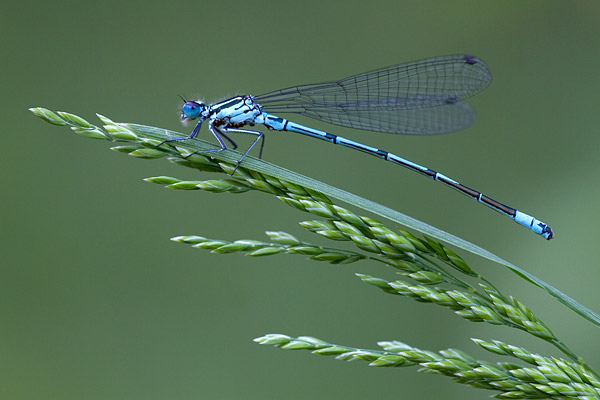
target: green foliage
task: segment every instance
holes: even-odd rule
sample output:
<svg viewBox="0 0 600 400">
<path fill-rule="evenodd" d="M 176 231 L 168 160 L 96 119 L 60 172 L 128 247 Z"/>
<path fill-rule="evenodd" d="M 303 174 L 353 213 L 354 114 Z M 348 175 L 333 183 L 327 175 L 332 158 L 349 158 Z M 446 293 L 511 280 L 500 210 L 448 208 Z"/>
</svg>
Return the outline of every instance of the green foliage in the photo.
<svg viewBox="0 0 600 400">
<path fill-rule="evenodd" d="M 303 228 L 320 238 L 351 243 L 356 247 L 356 251 L 341 250 L 305 242 L 285 232 L 268 231 L 269 241 L 243 240 L 230 241 L 210 239 L 200 236 L 177 236 L 171 240 L 218 254 L 239 253 L 254 257 L 294 254 L 334 264 L 374 261 L 392 267 L 401 278 L 392 282 L 365 274 L 356 274 L 360 280 L 387 293 L 446 308 L 465 320 L 510 327 L 527 333 L 554 346 L 564 354 L 566 359 L 543 356 L 503 342 L 473 339 L 476 344 L 490 353 L 510 357 L 510 361 L 494 363 L 478 360 L 459 350 L 449 349 L 436 352 L 422 350 L 397 341 L 379 342 L 380 350 L 359 349 L 343 345 L 332 344 L 312 337 L 293 337 L 281 334 L 270 334 L 256 338 L 255 342 L 289 350 L 304 350 L 346 361 L 361 360 L 375 367 L 398 367 L 419 366 L 423 372 L 432 372 L 451 377 L 460 383 L 496 392 L 496 398 L 600 398 L 600 377 L 522 302 L 501 292 L 453 251 L 436 239 L 445 239 L 452 244 L 506 265 L 524 279 L 542 288 L 581 315 L 597 324 L 600 320 L 595 314 L 537 278 L 482 249 L 445 233 L 379 206 L 370 207 L 373 203 L 250 157 L 234 172 L 238 154 L 231 151 L 212 153 L 210 158 L 193 152 L 215 147 L 199 140 L 156 146 L 176 133 L 140 125 L 116 124 L 103 116 L 104 130 L 72 114 L 37 108 L 30 111 L 50 124 L 71 127 L 77 134 L 121 143 L 111 149 L 142 159 L 166 158 L 174 163 L 204 171 L 234 174 L 224 179 L 189 181 L 163 176 L 147 178 L 147 182 L 159 184 L 171 189 L 241 194 L 250 191 L 258 191 L 274 196 L 290 207 L 317 217 L 299 223 Z M 333 203 L 331 197 L 340 199 L 425 233 L 421 238 L 403 229 L 393 229 L 372 218 L 360 215 Z"/>
</svg>

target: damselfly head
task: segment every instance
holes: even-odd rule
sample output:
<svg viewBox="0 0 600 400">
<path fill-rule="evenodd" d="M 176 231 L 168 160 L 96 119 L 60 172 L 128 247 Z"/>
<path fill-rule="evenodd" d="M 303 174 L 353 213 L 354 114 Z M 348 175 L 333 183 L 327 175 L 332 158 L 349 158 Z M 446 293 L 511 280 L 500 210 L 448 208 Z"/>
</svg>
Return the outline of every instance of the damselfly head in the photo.
<svg viewBox="0 0 600 400">
<path fill-rule="evenodd" d="M 186 101 L 182 108 L 181 119 L 184 122 L 198 118 L 205 109 L 206 107 L 204 103 L 200 101 Z"/>
</svg>

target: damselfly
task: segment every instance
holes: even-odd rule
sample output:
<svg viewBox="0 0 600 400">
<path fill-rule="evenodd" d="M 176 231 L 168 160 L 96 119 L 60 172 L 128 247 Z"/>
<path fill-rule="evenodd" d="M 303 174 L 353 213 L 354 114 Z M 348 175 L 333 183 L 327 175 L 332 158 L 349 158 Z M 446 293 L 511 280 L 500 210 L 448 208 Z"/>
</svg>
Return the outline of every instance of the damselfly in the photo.
<svg viewBox="0 0 600 400">
<path fill-rule="evenodd" d="M 452 55 L 432 58 L 398 65 L 352 76 L 338 81 L 292 87 L 257 96 L 243 95 L 234 97 L 218 103 L 206 105 L 201 101 L 186 101 L 182 109 L 181 120 L 199 120 L 190 136 L 169 139 L 161 143 L 191 139 L 197 136 L 203 122 L 208 119 L 208 128 L 219 143 L 221 147 L 200 152 L 217 152 L 227 149 L 224 138 L 236 149 L 237 145 L 227 134 L 240 133 L 255 135 L 255 139 L 238 161 L 236 169 L 254 145 L 264 137 L 263 132 L 241 128 L 247 125 L 263 124 L 271 130 L 295 132 L 358 150 L 400 165 L 434 179 L 509 217 L 521 225 L 548 239 L 553 239 L 553 232 L 549 226 L 529 215 L 507 206 L 442 174 L 388 152 L 335 135 L 301 125 L 266 112 L 280 112 L 300 114 L 336 125 L 379 132 L 418 135 L 432 135 L 452 132 L 466 127 L 474 121 L 474 112 L 464 100 L 476 94 L 488 86 L 491 80 L 491 74 L 487 66 L 479 59 L 469 55 Z M 262 155 L 263 141 L 258 155 Z"/>
</svg>

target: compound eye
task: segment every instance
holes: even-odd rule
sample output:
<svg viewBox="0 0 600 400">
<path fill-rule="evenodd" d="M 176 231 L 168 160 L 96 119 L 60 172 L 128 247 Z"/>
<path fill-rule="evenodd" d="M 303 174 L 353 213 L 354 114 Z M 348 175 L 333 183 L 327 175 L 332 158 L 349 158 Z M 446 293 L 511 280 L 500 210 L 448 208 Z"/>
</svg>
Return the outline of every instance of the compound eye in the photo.
<svg viewBox="0 0 600 400">
<path fill-rule="evenodd" d="M 188 101 L 183 105 L 182 110 L 181 119 L 194 119 L 198 118 L 205 107 L 203 103 L 194 101 Z"/>
</svg>

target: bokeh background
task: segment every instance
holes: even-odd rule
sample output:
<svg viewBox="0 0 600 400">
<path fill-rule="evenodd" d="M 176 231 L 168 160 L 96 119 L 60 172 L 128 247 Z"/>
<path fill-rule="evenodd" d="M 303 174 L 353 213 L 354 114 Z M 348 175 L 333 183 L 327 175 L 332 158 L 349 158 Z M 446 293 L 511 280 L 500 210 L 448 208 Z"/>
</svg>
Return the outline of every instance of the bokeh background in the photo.
<svg viewBox="0 0 600 400">
<path fill-rule="evenodd" d="M 198 180 L 208 176 L 161 161 L 141 161 L 108 150 L 108 144 L 83 138 L 38 120 L 26 109 L 36 106 L 75 113 L 97 124 L 96 111 L 113 119 L 188 131 L 179 124 L 180 95 L 212 101 L 240 93 L 258 94 L 287 86 L 341 78 L 358 72 L 436 55 L 467 53 L 483 58 L 493 71 L 494 82 L 470 102 L 478 112 L 478 121 L 466 131 L 437 137 L 407 137 L 355 131 L 312 121 L 310 125 L 400 154 L 444 173 L 547 222 L 557 234 L 550 243 L 447 188 L 401 168 L 356 152 L 297 135 L 269 132 L 264 159 L 372 199 L 473 242 L 526 269 L 598 311 L 598 244 L 600 149 L 599 122 L 600 3 L 591 1 L 298 1 L 137 2 L 108 0 L 101 2 L 71 1 L 4 1 L 0 7 L 2 157 L 0 318 L 0 397 L 8 399 L 127 399 L 412 398 L 485 398 L 491 393 L 456 385 L 445 377 L 419 374 L 415 368 L 376 369 L 359 362 L 349 364 L 303 352 L 288 352 L 254 344 L 250 339 L 268 333 L 317 336 L 330 342 L 375 349 L 377 341 L 396 339 L 424 349 L 460 348 L 480 358 L 494 359 L 471 343 L 469 338 L 500 339 L 546 354 L 559 355 L 553 348 L 516 331 L 462 321 L 446 310 L 387 295 L 358 281 L 355 271 L 393 279 L 393 271 L 369 263 L 333 266 L 286 255 L 257 259 L 234 255 L 215 255 L 167 240 L 186 233 L 224 239 L 265 239 L 264 230 L 286 230 L 305 240 L 324 243 L 296 225 L 307 217 L 260 193 L 236 195 L 173 191 L 143 182 L 143 177 L 165 175 Z M 472 266 L 528 305 L 592 365 L 599 365 L 598 328 L 498 265 L 465 254 Z"/>
</svg>

